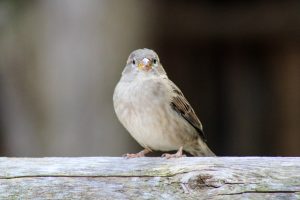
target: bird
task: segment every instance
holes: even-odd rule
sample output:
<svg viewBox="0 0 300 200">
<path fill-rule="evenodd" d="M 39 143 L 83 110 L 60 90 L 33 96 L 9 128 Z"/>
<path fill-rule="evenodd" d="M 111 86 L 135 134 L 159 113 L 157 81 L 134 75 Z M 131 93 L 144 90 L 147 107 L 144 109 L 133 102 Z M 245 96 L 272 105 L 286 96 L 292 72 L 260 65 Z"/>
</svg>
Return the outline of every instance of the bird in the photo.
<svg viewBox="0 0 300 200">
<path fill-rule="evenodd" d="M 128 153 L 123 155 L 127 158 L 134 158 L 143 157 L 147 154 L 153 151 L 160 151 L 164 152 L 177 151 L 175 154 L 165 153 L 161 157 L 170 158 L 177 158 L 187 156 L 182 152 L 186 152 L 194 156 L 215 156 L 206 143 L 206 137 L 203 130 L 203 127 L 195 112 L 181 91 L 168 77 L 164 69 L 156 52 L 150 49 L 145 48 L 135 50 L 130 54 L 128 58 L 120 79 L 115 88 L 113 96 L 113 103 L 115 112 L 120 122 L 130 134 L 144 149 L 137 153 Z"/>
</svg>

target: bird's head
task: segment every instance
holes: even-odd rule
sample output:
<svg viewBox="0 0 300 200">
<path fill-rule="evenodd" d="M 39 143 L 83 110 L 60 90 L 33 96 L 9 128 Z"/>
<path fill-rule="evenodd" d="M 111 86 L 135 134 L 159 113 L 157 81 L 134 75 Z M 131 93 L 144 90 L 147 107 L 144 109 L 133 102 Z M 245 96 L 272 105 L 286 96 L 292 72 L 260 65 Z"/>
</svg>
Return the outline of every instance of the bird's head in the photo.
<svg viewBox="0 0 300 200">
<path fill-rule="evenodd" d="M 139 49 L 134 51 L 129 55 L 126 66 L 123 72 L 123 75 L 127 73 L 128 74 L 137 74 L 141 73 L 147 75 L 164 75 L 166 74 L 160 62 L 158 55 L 152 50 L 144 48 L 145 49 Z"/>
</svg>

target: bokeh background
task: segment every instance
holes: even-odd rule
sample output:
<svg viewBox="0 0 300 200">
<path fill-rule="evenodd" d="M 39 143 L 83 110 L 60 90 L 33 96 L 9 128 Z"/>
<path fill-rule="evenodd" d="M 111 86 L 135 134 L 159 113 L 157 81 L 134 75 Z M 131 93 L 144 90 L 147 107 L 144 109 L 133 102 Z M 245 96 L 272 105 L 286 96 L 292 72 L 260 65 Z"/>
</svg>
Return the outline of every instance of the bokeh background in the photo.
<svg viewBox="0 0 300 200">
<path fill-rule="evenodd" d="M 141 149 L 120 124 L 115 116 L 112 103 L 112 95 L 128 56 L 134 49 L 146 47 L 153 49 L 157 52 L 169 76 L 182 90 L 203 123 L 210 147 L 217 155 L 230 156 L 262 155 L 267 156 L 300 156 L 300 1 L 236 1 L 232 0 L 178 1 L 109 0 L 103 1 L 87 0 L 0 0 L 0 156 L 119 156 L 124 153 L 137 151 Z"/>
</svg>

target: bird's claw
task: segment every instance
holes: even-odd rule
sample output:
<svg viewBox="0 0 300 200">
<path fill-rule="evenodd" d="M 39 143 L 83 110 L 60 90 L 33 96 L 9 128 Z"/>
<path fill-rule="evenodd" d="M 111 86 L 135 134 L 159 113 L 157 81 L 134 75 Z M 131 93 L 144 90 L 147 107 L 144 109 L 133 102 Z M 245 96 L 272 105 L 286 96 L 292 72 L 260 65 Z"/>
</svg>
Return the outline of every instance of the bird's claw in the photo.
<svg viewBox="0 0 300 200">
<path fill-rule="evenodd" d="M 145 157 L 145 155 L 140 153 L 133 154 L 127 153 L 128 154 L 124 154 L 123 157 L 127 159 L 134 158 Z"/>
<path fill-rule="evenodd" d="M 162 154 L 161 158 L 162 157 L 168 159 L 173 158 L 177 158 L 186 157 L 186 155 L 181 153 L 182 154 L 177 153 L 173 154 L 166 153 Z"/>
</svg>

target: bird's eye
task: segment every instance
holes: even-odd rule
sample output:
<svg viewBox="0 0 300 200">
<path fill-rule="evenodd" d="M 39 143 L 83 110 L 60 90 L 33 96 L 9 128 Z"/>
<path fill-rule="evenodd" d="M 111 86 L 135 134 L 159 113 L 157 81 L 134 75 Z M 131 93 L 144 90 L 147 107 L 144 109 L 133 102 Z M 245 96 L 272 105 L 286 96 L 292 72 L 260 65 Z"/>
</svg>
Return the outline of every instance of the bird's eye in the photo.
<svg viewBox="0 0 300 200">
<path fill-rule="evenodd" d="M 153 63 L 156 64 L 157 64 L 157 59 L 153 59 Z"/>
<path fill-rule="evenodd" d="M 134 66 L 136 63 L 135 59 L 134 58 L 132 62 Z"/>
</svg>

